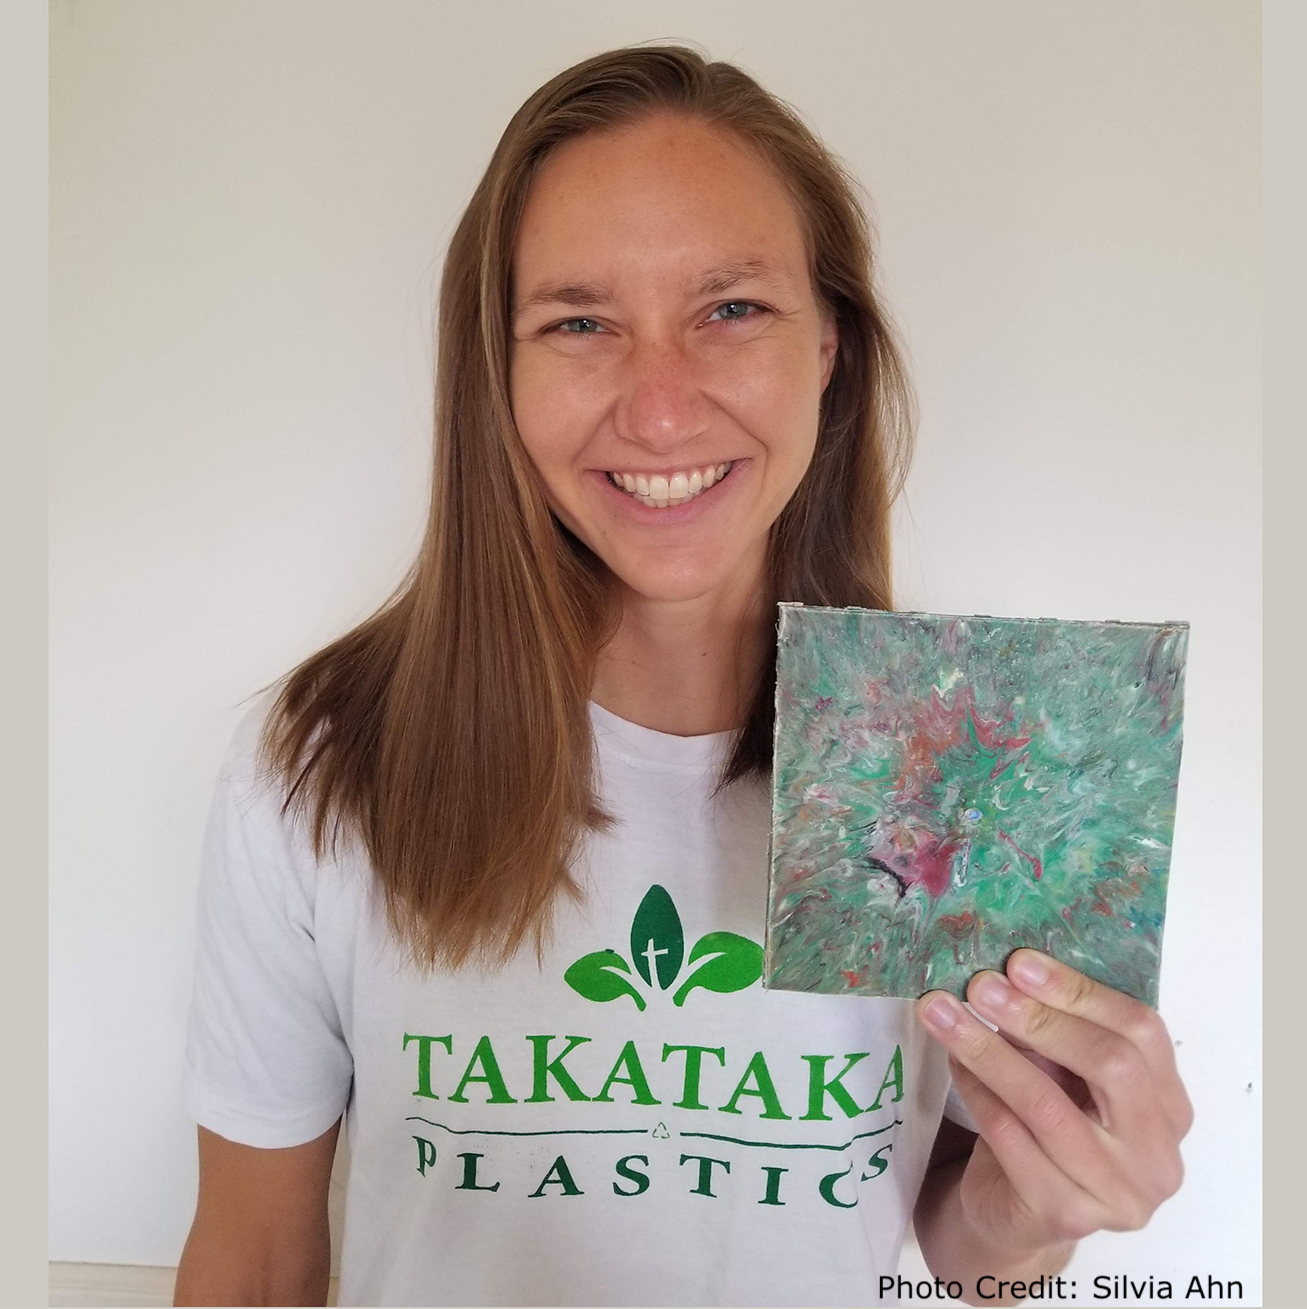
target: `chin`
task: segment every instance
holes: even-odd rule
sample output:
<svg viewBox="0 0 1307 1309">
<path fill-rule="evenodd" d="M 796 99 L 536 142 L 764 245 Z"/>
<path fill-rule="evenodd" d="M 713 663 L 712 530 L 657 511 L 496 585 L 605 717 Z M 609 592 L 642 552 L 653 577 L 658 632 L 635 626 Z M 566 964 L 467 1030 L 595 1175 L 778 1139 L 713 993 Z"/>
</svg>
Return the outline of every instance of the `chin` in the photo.
<svg viewBox="0 0 1307 1309">
<path fill-rule="evenodd" d="M 728 579 L 730 573 L 719 566 L 700 570 L 670 572 L 654 569 L 627 568 L 614 571 L 626 588 L 647 601 L 666 602 L 687 601 L 697 599 L 723 586 Z"/>
</svg>

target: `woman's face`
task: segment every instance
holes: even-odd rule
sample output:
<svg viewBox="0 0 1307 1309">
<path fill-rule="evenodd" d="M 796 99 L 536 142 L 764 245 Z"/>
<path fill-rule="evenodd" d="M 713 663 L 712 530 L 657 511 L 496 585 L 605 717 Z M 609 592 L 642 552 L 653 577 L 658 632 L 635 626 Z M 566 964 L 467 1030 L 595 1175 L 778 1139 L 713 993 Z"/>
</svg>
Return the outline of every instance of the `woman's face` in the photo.
<svg viewBox="0 0 1307 1309">
<path fill-rule="evenodd" d="M 514 257 L 510 385 L 515 420 L 556 515 L 637 597 L 674 602 L 753 586 L 761 575 L 768 530 L 799 484 L 814 451 L 821 395 L 830 377 L 837 345 L 835 327 L 812 296 L 798 214 L 774 173 L 734 137 L 693 120 L 662 115 L 634 126 L 571 139 L 548 156 L 528 194 Z"/>
</svg>

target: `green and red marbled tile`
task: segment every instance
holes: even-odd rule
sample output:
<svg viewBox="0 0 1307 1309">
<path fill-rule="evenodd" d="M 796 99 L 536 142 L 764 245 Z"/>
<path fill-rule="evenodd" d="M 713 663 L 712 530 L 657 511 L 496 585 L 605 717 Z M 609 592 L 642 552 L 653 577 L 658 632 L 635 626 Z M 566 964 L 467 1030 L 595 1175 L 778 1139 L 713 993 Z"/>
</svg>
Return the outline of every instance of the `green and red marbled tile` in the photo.
<svg viewBox="0 0 1307 1309">
<path fill-rule="evenodd" d="M 1155 1007 L 1179 764 L 1187 625 L 1080 622 L 944 616 L 782 604 L 779 623 L 771 871 L 764 984 L 772 989 L 911 998 L 940 987 L 960 995 L 981 968 L 1001 969 L 1014 948 L 1031 945 Z"/>
</svg>

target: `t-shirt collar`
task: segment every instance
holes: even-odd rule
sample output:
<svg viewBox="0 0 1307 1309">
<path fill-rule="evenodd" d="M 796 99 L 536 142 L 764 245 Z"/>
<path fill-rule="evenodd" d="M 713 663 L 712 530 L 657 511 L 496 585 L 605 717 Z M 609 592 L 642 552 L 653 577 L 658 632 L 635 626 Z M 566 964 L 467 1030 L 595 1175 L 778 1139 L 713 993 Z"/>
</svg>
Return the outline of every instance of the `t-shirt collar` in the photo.
<svg viewBox="0 0 1307 1309">
<path fill-rule="evenodd" d="M 601 750 L 607 749 L 630 758 L 676 767 L 691 768 L 711 768 L 721 765 L 734 745 L 739 733 L 734 730 L 691 736 L 682 736 L 656 731 L 621 718 L 591 700 L 589 707 L 596 740 Z"/>
</svg>

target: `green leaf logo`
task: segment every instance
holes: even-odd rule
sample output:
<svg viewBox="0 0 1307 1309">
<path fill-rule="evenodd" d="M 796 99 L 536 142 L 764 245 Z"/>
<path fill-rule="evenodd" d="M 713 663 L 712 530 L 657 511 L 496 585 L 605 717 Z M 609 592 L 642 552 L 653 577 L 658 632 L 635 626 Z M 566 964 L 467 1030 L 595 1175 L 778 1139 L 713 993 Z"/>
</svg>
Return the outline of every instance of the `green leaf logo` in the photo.
<svg viewBox="0 0 1307 1309">
<path fill-rule="evenodd" d="M 669 894 L 660 884 L 651 886 L 638 907 L 632 925 L 630 941 L 632 959 L 644 982 L 652 986 L 656 977 L 659 988 L 665 990 L 672 985 L 681 966 L 684 950 L 684 937 L 679 915 Z"/>
<path fill-rule="evenodd" d="M 586 999 L 601 1003 L 616 999 L 622 995 L 630 995 L 641 1012 L 646 1008 L 645 1002 L 630 980 L 620 974 L 629 974 L 629 967 L 623 957 L 614 950 L 608 949 L 587 954 L 572 964 L 564 974 L 564 981 Z M 620 973 L 612 970 L 621 969 Z"/>
<path fill-rule="evenodd" d="M 682 963 L 699 965 L 687 972 L 671 999 L 678 1008 L 696 987 L 725 994 L 745 989 L 762 977 L 763 950 L 756 942 L 728 931 L 709 932 L 695 943 L 686 961 L 684 953 L 684 934 L 679 914 L 666 888 L 652 884 L 636 911 L 631 928 L 630 949 L 637 975 L 633 975 L 628 960 L 612 948 L 589 953 L 570 965 L 563 979 L 574 991 L 591 1001 L 605 1003 L 629 995 L 641 1012 L 647 1008 L 646 996 L 673 988 L 682 971 Z"/>
<path fill-rule="evenodd" d="M 712 955 L 699 968 L 692 972 L 673 996 L 673 1003 L 680 1008 L 689 993 L 698 987 L 724 993 L 745 989 L 761 977 L 763 968 L 763 950 L 758 944 L 735 933 L 720 931 L 706 934 L 692 948 L 688 963 Z"/>
</svg>

